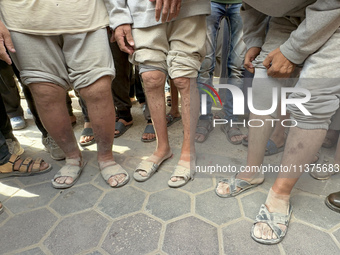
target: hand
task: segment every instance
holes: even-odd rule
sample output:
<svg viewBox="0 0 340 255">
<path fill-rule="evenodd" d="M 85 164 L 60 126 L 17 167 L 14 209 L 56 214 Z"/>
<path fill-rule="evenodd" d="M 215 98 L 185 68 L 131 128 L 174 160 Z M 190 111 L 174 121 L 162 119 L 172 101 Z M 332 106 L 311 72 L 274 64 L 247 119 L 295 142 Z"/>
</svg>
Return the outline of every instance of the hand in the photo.
<svg viewBox="0 0 340 255">
<path fill-rule="evenodd" d="M 10 34 L 10 33 L 3 23 L 0 20 L 0 59 L 4 61 L 9 65 L 13 64 L 9 56 L 6 51 L 6 47 L 9 52 L 15 53 L 16 52 L 11 39 Z"/>
<path fill-rule="evenodd" d="M 157 23 L 160 19 L 160 16 L 162 12 L 162 23 L 171 21 L 173 19 L 177 17 L 180 11 L 181 7 L 181 1 L 183 0 L 148 0 L 156 3 L 155 11 L 156 10 L 155 16 Z"/>
<path fill-rule="evenodd" d="M 268 76 L 270 76 L 274 78 L 289 78 L 291 74 L 294 70 L 296 65 L 290 61 L 281 53 L 280 48 L 278 48 L 269 53 L 265 60 L 263 61 L 263 65 L 267 68 L 267 72 Z"/>
<path fill-rule="evenodd" d="M 244 65 L 244 66 L 249 72 L 254 73 L 255 70 L 253 65 L 252 62 L 260 53 L 261 52 L 261 48 L 257 47 L 251 47 L 247 52 L 245 56 Z"/>
<path fill-rule="evenodd" d="M 131 55 L 134 51 L 134 46 L 135 44 L 132 36 L 131 29 L 131 25 L 129 24 L 125 24 L 118 26 L 113 33 L 115 41 L 117 41 L 117 43 L 121 51 L 125 52 Z M 113 40 L 111 35 L 111 39 L 109 40 Z"/>
</svg>

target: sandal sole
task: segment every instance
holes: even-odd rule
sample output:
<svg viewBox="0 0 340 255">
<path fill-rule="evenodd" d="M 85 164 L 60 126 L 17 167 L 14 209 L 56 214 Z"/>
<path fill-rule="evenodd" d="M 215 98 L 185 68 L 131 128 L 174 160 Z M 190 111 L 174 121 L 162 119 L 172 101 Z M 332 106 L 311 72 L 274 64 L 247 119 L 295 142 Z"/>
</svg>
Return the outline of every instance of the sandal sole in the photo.
<svg viewBox="0 0 340 255">
<path fill-rule="evenodd" d="M 37 175 L 43 174 L 51 171 L 52 169 L 52 165 L 49 164 L 49 167 L 47 169 L 37 172 L 22 173 L 18 172 L 20 173 L 13 172 L 9 173 L 0 173 L 0 179 L 10 177 L 27 177 Z"/>
</svg>

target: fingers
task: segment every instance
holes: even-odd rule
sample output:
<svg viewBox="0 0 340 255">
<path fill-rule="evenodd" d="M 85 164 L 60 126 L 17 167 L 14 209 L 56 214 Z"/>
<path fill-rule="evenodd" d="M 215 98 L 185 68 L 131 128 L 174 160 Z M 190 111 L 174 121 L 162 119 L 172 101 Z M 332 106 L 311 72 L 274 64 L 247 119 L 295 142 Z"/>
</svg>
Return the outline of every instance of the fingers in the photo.
<svg viewBox="0 0 340 255">
<path fill-rule="evenodd" d="M 255 69 L 254 71 L 254 67 L 252 63 L 253 59 L 247 58 L 245 58 L 244 65 L 244 66 L 250 73 L 254 73 Z"/>
<path fill-rule="evenodd" d="M 166 22 L 168 19 L 169 11 L 170 7 L 170 3 L 169 0 L 163 0 L 162 18 L 162 23 Z"/>
<path fill-rule="evenodd" d="M 167 20 L 168 22 L 177 17 L 180 11 L 181 5 L 181 0 L 173 0 L 171 3 L 170 8 L 170 12 Z"/>
<path fill-rule="evenodd" d="M 125 52 L 131 55 L 134 51 L 134 46 L 135 44 L 132 36 L 130 23 L 117 27 L 114 33 L 115 37 L 115 39 L 121 51 Z"/>
<path fill-rule="evenodd" d="M 116 41 L 115 39 L 115 35 L 114 31 L 111 31 L 110 42 L 112 43 Z"/>
<path fill-rule="evenodd" d="M 13 53 L 15 52 L 15 49 L 13 43 L 11 39 L 11 37 L 9 33 L 6 33 L 4 36 L 5 41 L 5 45 L 8 50 Z"/>
<path fill-rule="evenodd" d="M 4 41 L 0 39 L 0 59 L 4 61 L 9 65 L 13 64 L 12 63 L 12 62 L 9 56 L 6 51 L 5 44 L 5 42 Z"/>
<path fill-rule="evenodd" d="M 268 55 L 263 62 L 263 64 L 267 70 L 270 69 L 273 58 L 274 57 L 270 54 L 272 53 L 268 54 Z"/>
<path fill-rule="evenodd" d="M 295 65 L 294 67 L 290 66 L 281 66 L 281 67 L 276 64 L 272 64 L 270 68 L 269 68 L 267 72 L 268 76 L 275 78 L 289 78 L 294 70 L 295 69 Z"/>
<path fill-rule="evenodd" d="M 160 20 L 160 17 L 162 9 L 163 4 L 163 0 L 156 0 L 155 13 L 155 18 L 157 22 Z"/>
</svg>

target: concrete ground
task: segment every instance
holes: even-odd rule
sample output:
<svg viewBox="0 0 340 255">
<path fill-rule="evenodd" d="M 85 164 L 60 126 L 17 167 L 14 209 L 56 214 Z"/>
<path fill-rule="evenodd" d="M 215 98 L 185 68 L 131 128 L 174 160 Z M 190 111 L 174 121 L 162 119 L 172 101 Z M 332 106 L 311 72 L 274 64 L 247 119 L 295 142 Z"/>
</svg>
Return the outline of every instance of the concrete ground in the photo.
<svg viewBox="0 0 340 255">
<path fill-rule="evenodd" d="M 261 204 L 265 202 L 266 194 L 274 180 L 274 174 L 268 174 L 264 184 L 234 198 L 223 199 L 216 196 L 214 191 L 218 178 L 232 175 L 232 173 L 218 174 L 196 174 L 196 179 L 182 188 L 172 189 L 167 186 L 167 182 L 174 166 L 178 160 L 182 136 L 181 121 L 169 127 L 170 141 L 174 154 L 174 158 L 165 163 L 151 179 L 144 183 L 138 183 L 132 179 L 126 186 L 118 189 L 111 189 L 104 181 L 100 175 L 96 160 L 96 145 L 88 146 L 83 152 L 88 164 L 76 185 L 67 190 L 57 190 L 52 188 L 50 181 L 64 163 L 53 161 L 45 151 L 41 142 L 41 135 L 35 126 L 31 116 L 26 116 L 28 120 L 28 128 L 14 132 L 25 150 L 24 156 L 41 157 L 53 165 L 53 170 L 46 174 L 30 177 L 0 179 L 0 198 L 6 210 L 0 217 L 0 254 L 56 254 L 60 255 L 81 254 L 125 254 L 129 255 L 142 254 L 295 254 L 340 254 L 340 214 L 329 210 L 324 203 L 325 198 L 329 193 L 340 191 L 340 175 L 336 175 L 327 181 L 318 181 L 311 178 L 307 173 L 300 179 L 293 192 L 291 201 L 294 209 L 288 233 L 283 242 L 277 245 L 268 246 L 255 243 L 250 236 L 250 229 Z M 117 161 L 132 175 L 135 168 L 142 159 L 150 155 L 154 150 L 156 143 L 141 143 L 140 138 L 146 124 L 140 108 L 136 103 L 133 107 L 134 125 L 122 137 L 115 139 L 113 151 Z M 206 143 L 197 144 L 198 158 L 197 165 L 244 166 L 246 160 L 247 148 L 241 145 L 232 146 L 218 127 L 214 129 Z M 74 130 L 77 138 L 79 138 L 83 123 L 79 107 L 73 98 L 78 123 Z M 281 154 L 265 158 L 265 164 L 278 165 Z M 334 153 L 334 149 L 323 151 L 330 156 Z"/>
</svg>

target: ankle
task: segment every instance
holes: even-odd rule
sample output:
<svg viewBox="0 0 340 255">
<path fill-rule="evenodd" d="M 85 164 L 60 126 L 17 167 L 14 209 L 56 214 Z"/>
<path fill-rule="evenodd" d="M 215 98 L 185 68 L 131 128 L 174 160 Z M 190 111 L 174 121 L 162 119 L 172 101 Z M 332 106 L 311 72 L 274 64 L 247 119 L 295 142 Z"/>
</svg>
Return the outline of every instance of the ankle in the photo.
<svg viewBox="0 0 340 255">
<path fill-rule="evenodd" d="M 269 211 L 273 212 L 273 211 L 281 213 L 286 214 L 289 206 L 290 195 L 284 195 L 276 193 L 272 188 L 271 188 L 268 193 L 268 195 L 265 203 Z"/>
<path fill-rule="evenodd" d="M 244 180 L 252 184 L 259 183 L 263 182 L 264 178 L 264 174 L 261 172 L 258 171 L 254 172 L 241 172 L 237 174 L 237 178 L 240 179 Z"/>
</svg>

